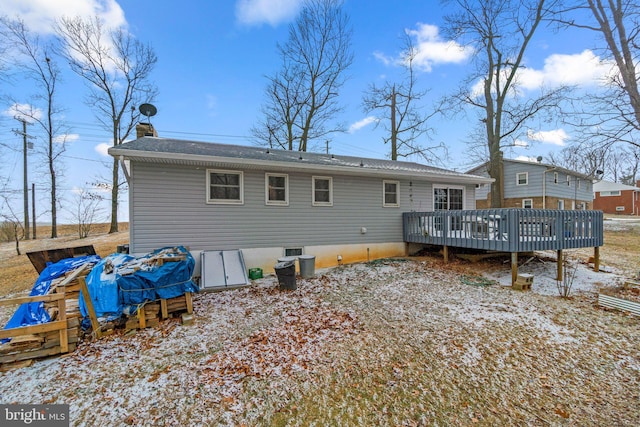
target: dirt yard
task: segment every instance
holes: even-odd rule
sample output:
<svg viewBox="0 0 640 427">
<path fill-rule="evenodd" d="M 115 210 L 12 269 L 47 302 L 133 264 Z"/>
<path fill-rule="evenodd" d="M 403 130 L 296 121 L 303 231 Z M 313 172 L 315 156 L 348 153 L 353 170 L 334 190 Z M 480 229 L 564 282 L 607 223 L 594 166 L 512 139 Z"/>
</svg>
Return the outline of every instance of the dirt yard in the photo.
<svg viewBox="0 0 640 427">
<path fill-rule="evenodd" d="M 84 239 L 79 239 L 76 226 L 68 225 L 62 225 L 58 227 L 58 238 L 53 239 L 45 237 L 51 234 L 50 227 L 38 226 L 37 235 L 42 237 L 35 240 L 21 241 L 19 245 L 21 255 L 17 255 L 15 242 L 0 242 L 0 296 L 10 296 L 30 290 L 38 276 L 38 274 L 25 254 L 32 251 L 90 245 L 94 246 L 97 254 L 103 257 L 115 252 L 118 245 L 125 244 L 129 242 L 128 223 L 120 223 L 119 232 L 114 234 L 107 234 L 109 224 L 96 224 L 94 232 Z"/>
<path fill-rule="evenodd" d="M 318 271 L 316 278 L 298 281 L 297 291 L 280 291 L 274 276 L 258 280 L 249 288 L 217 293 L 204 293 L 194 296 L 195 325 L 182 327 L 176 320 L 130 335 L 118 334 L 83 344 L 68 357 L 49 359 L 0 375 L 0 403 L 71 403 L 71 425 L 234 425 L 387 425 L 410 426 L 435 425 L 640 425 L 640 326 L 638 317 L 597 307 L 595 292 L 578 290 L 569 300 L 536 292 L 519 292 L 500 284 L 478 286 L 463 282 L 462 276 L 500 268 L 501 260 L 475 264 L 459 261 L 444 266 L 439 256 L 397 260 L 384 260 Z M 637 250 L 640 222 L 609 222 L 602 252 L 602 263 L 619 273 L 599 273 L 599 287 L 618 286 L 620 278 L 640 271 Z M 592 255 L 591 250 L 572 254 L 577 260 Z M 503 265 L 506 276 L 510 274 L 508 263 Z"/>
</svg>

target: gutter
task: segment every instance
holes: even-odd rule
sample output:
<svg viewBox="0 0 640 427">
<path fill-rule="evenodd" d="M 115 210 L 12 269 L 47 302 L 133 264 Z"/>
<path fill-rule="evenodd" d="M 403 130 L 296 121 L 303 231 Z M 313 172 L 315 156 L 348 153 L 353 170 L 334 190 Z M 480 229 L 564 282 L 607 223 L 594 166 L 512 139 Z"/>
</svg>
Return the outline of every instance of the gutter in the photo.
<svg viewBox="0 0 640 427">
<path fill-rule="evenodd" d="M 243 167 L 248 166 L 263 169 L 271 167 L 280 170 L 284 169 L 313 172 L 324 172 L 331 171 L 345 175 L 370 176 L 405 177 L 413 179 L 421 177 L 437 182 L 448 183 L 479 184 L 488 184 L 493 182 L 493 178 L 487 178 L 474 175 L 465 175 L 461 173 L 451 174 L 442 174 L 435 172 L 427 172 L 416 170 L 375 169 L 364 166 L 360 167 L 347 167 L 339 165 L 330 165 L 310 163 L 304 164 L 304 159 L 297 163 L 278 161 L 269 161 L 254 159 L 246 159 L 205 155 L 198 155 L 177 153 L 155 152 L 147 152 L 141 153 L 115 147 L 108 149 L 109 154 L 115 157 L 119 156 L 120 160 L 123 164 L 125 159 L 135 161 L 150 161 L 154 160 L 177 164 L 184 163 L 200 164 L 204 166 L 209 165 L 224 164 L 228 166 Z"/>
</svg>

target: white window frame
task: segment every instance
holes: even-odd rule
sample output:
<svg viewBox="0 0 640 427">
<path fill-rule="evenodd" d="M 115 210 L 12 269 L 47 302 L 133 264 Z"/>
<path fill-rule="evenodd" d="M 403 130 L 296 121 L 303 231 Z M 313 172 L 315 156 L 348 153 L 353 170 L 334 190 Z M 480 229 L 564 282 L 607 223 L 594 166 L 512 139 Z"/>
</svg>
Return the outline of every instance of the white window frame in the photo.
<svg viewBox="0 0 640 427">
<path fill-rule="evenodd" d="M 558 172 L 554 172 L 554 184 L 558 184 L 559 183 L 559 179 Z"/>
<path fill-rule="evenodd" d="M 333 206 L 333 178 L 326 176 L 312 176 L 312 206 Z M 316 180 L 329 180 L 329 202 L 320 202 L 316 201 L 315 197 L 316 193 Z"/>
<path fill-rule="evenodd" d="M 522 208 L 527 209 L 533 209 L 533 199 L 523 199 L 522 202 Z M 526 207 L 527 201 L 530 206 Z"/>
<path fill-rule="evenodd" d="M 571 186 L 571 177 L 568 175 L 567 174 L 566 179 L 567 186 Z"/>
<path fill-rule="evenodd" d="M 565 201 L 563 200 L 558 200 L 558 210 L 565 210 Z"/>
<path fill-rule="evenodd" d="M 462 210 L 466 210 L 466 186 L 454 185 L 434 184 L 432 187 L 432 206 L 435 211 L 435 189 L 447 189 L 445 190 L 453 189 L 462 190 Z M 447 210 L 450 210 L 450 205 L 451 203 L 449 191 L 447 197 Z"/>
<path fill-rule="evenodd" d="M 516 184 L 517 186 L 521 186 L 528 185 L 528 172 L 521 172 L 516 174 Z M 524 175 L 524 183 L 520 183 L 520 176 L 521 176 Z"/>
<path fill-rule="evenodd" d="M 382 187 L 382 195 L 383 207 L 400 207 L 400 181 L 392 180 L 383 180 Z M 386 200 L 386 185 L 389 184 L 395 184 L 396 188 L 396 203 L 387 203 Z"/>
<path fill-rule="evenodd" d="M 577 184 L 577 189 L 580 190 L 581 188 L 581 181 L 578 177 L 576 180 Z"/>
<path fill-rule="evenodd" d="M 289 206 L 289 185 L 288 174 L 272 173 L 265 173 L 265 204 L 272 206 Z M 285 178 L 285 200 L 270 200 L 269 195 L 269 177 L 281 177 Z"/>
<path fill-rule="evenodd" d="M 614 197 L 621 196 L 621 191 L 619 190 L 613 190 L 609 191 L 602 191 L 599 193 L 601 197 Z"/>
<path fill-rule="evenodd" d="M 210 169 L 206 169 L 206 203 L 209 204 L 237 205 L 244 205 L 244 176 L 242 171 L 232 170 Z M 211 199 L 210 196 L 211 181 L 210 178 L 212 173 L 220 174 L 239 175 L 239 199 Z"/>
</svg>

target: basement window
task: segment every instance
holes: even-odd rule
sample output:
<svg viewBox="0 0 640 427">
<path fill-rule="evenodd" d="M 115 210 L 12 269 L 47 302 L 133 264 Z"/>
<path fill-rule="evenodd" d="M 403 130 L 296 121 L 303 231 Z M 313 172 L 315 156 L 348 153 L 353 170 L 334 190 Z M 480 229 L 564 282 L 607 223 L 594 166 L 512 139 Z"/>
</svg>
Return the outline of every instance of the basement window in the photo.
<svg viewBox="0 0 640 427">
<path fill-rule="evenodd" d="M 301 248 L 285 248 L 285 256 L 299 256 L 303 254 L 303 249 Z"/>
</svg>

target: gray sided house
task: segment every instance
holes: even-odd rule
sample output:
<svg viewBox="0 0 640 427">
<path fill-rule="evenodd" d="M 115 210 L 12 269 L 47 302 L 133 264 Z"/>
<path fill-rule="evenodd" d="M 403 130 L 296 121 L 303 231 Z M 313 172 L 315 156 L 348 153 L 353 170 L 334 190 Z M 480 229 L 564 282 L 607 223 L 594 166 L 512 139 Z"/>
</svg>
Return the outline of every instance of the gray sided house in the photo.
<svg viewBox="0 0 640 427">
<path fill-rule="evenodd" d="M 134 253 L 144 253 L 163 246 L 184 245 L 194 252 L 206 250 L 242 250 L 247 268 L 259 267 L 270 272 L 278 258 L 286 255 L 315 254 L 317 267 L 335 266 L 339 258 L 346 263 L 406 254 L 407 246 L 403 239 L 403 212 L 456 209 L 475 209 L 475 185 L 490 183 L 490 179 L 414 163 L 261 148 L 150 137 L 143 137 L 109 149 L 109 154 L 122 161 L 129 185 L 130 250 Z"/>
<path fill-rule="evenodd" d="M 503 180 L 504 190 L 503 208 L 563 209 L 593 209 L 593 178 L 582 174 L 559 167 L 542 163 L 505 159 L 503 164 L 504 174 Z M 490 207 L 490 184 L 480 184 L 476 191 L 476 204 L 478 209 Z M 472 169 L 467 173 L 488 177 L 488 162 Z"/>
</svg>

